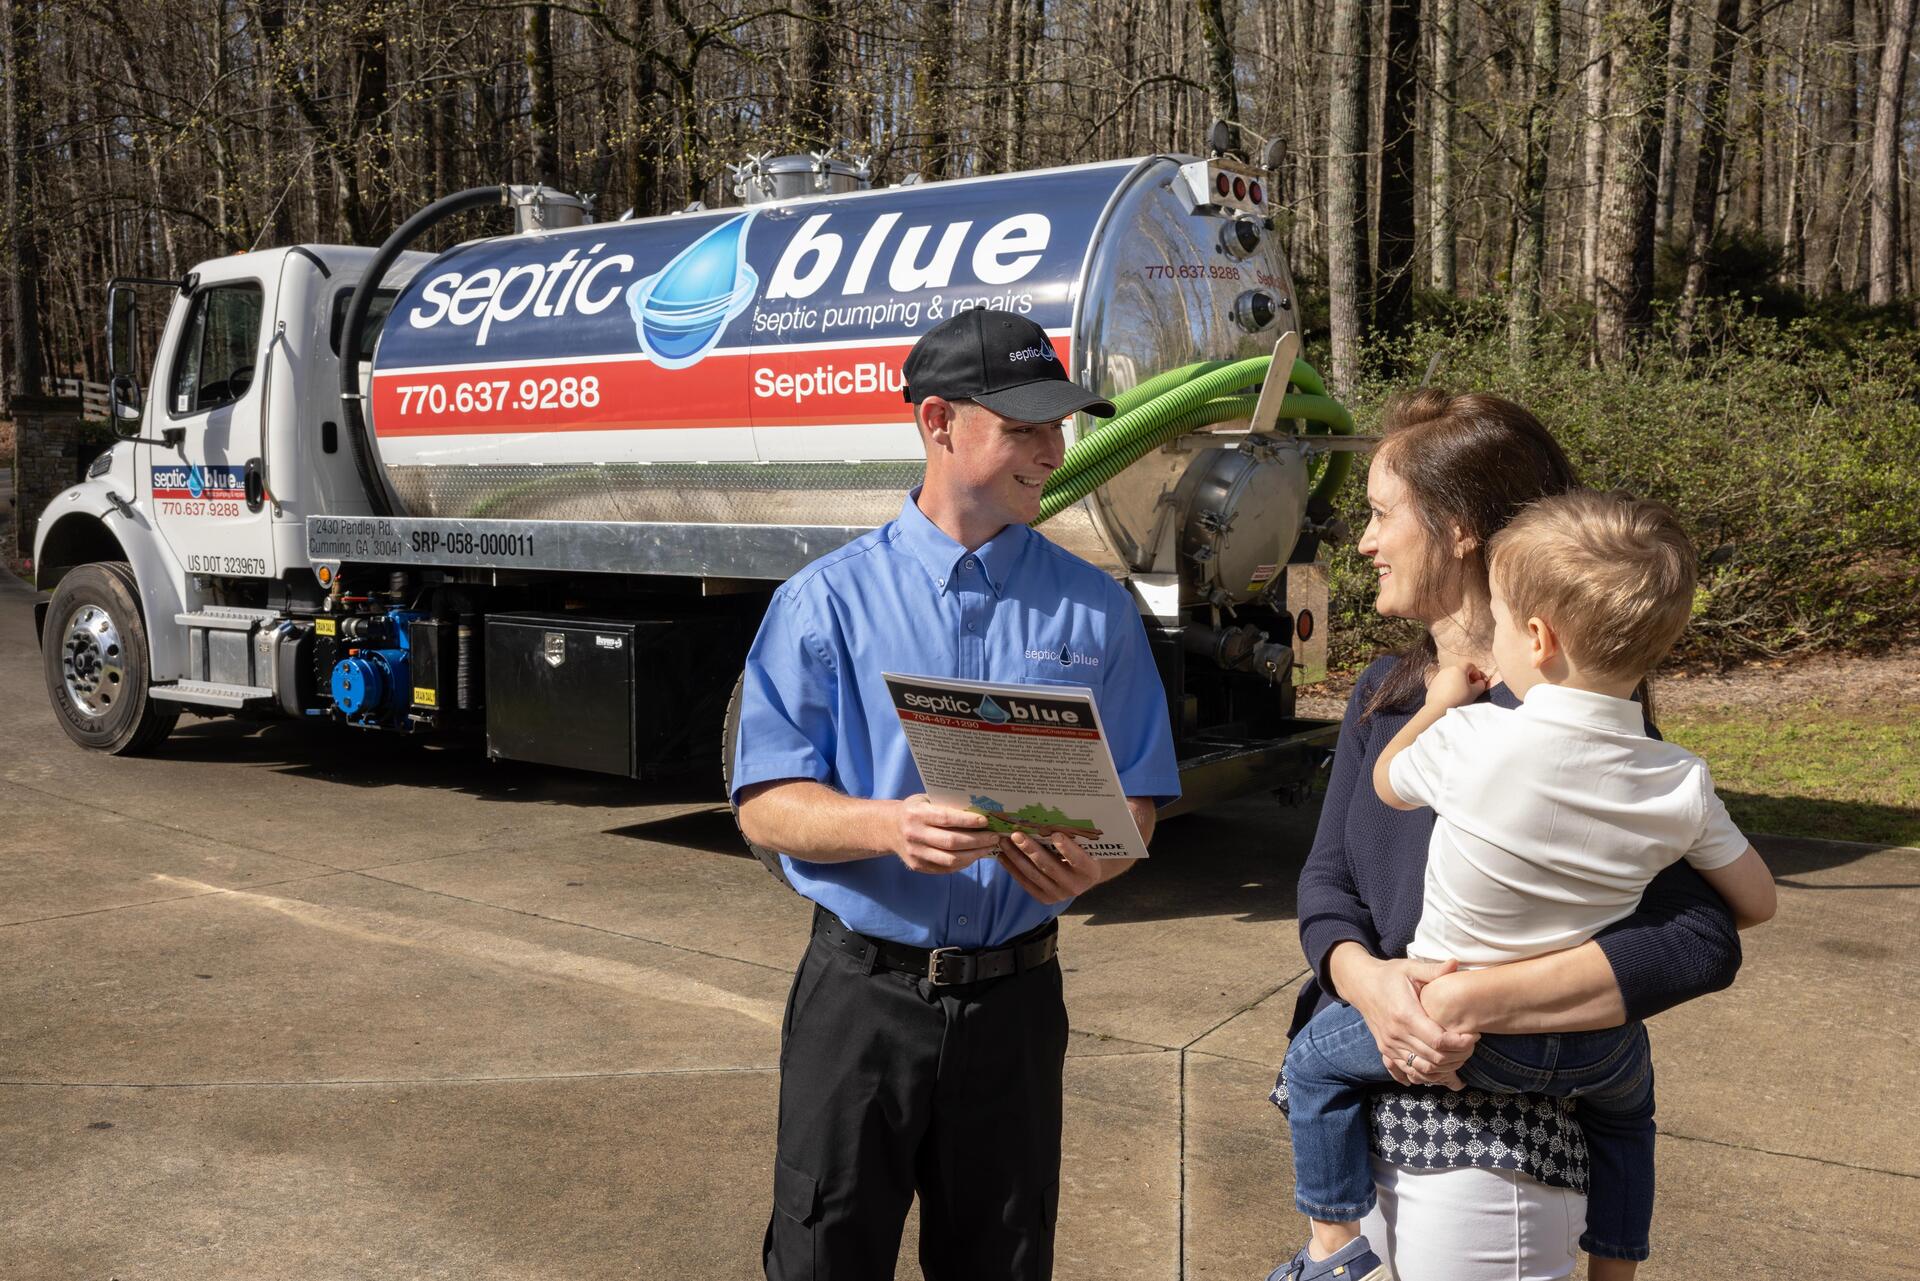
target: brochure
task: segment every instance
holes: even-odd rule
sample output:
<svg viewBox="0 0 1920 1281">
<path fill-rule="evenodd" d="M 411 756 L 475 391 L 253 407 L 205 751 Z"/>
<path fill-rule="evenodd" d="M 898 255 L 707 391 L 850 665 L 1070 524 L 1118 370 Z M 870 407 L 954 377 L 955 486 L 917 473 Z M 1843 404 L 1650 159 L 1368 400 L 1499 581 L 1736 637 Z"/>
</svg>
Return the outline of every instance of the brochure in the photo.
<svg viewBox="0 0 1920 1281">
<path fill-rule="evenodd" d="M 1070 836 L 1095 858 L 1144 858 L 1148 854 L 1124 797 L 1091 690 L 1080 686 L 991 684 L 947 678 L 883 673 L 926 792 L 937 801 L 985 815 L 993 831 L 1007 835 L 1020 830 L 1043 840 L 1061 834 Z"/>
</svg>

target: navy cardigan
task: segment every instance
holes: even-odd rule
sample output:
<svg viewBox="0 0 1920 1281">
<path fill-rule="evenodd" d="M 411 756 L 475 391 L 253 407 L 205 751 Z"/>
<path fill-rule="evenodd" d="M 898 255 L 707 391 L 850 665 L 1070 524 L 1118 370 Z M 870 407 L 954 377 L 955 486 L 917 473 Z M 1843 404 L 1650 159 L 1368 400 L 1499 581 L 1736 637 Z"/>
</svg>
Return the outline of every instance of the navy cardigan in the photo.
<svg viewBox="0 0 1920 1281">
<path fill-rule="evenodd" d="M 1353 939 L 1379 958 L 1404 957 L 1419 920 L 1433 816 L 1431 809 L 1397 811 L 1380 801 L 1371 783 L 1379 755 L 1417 708 L 1417 702 L 1384 709 L 1363 720 L 1363 709 L 1396 660 L 1378 659 L 1363 673 L 1349 702 L 1315 839 L 1299 881 L 1298 910 L 1303 950 L 1313 971 L 1296 1004 L 1290 1038 L 1323 1006 L 1335 1000 L 1326 964 L 1335 944 Z M 1589 1161 L 1574 1101 L 1531 1095 L 1488 1095 L 1429 1087 L 1387 1087 L 1374 1095 L 1369 1110 L 1371 1151 L 1392 1164 L 1421 1168 L 1477 1166 L 1519 1170 L 1551 1185 L 1586 1191 Z M 1648 884 L 1637 912 L 1595 936 L 1613 968 L 1630 1019 L 1640 1019 L 1731 983 L 1741 958 L 1738 936 L 1725 903 L 1684 860 L 1669 867 Z M 1505 685 L 1482 696 L 1503 707 L 1519 705 Z M 1285 1109 L 1284 1072 L 1271 1098 Z"/>
</svg>

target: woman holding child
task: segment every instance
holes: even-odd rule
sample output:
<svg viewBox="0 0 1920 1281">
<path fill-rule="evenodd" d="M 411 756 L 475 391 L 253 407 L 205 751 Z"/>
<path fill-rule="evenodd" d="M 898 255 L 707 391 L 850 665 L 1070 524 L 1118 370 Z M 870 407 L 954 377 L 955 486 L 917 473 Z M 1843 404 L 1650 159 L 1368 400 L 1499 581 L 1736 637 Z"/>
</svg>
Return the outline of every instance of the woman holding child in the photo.
<svg viewBox="0 0 1920 1281">
<path fill-rule="evenodd" d="M 1728 905 L 1683 858 L 1652 877 L 1632 910 L 1577 946 L 1466 971 L 1447 961 L 1405 959 L 1419 923 L 1435 810 L 1387 803 L 1374 782 L 1380 756 L 1428 703 L 1428 682 L 1437 671 L 1486 673 L 1499 683 L 1487 545 L 1528 503 L 1575 488 L 1565 453 L 1529 412 L 1498 397 L 1423 390 L 1390 407 L 1368 482 L 1370 520 L 1358 547 L 1377 569 L 1380 613 L 1426 624 L 1424 643 L 1368 667 L 1349 700 L 1318 832 L 1299 884 L 1302 944 L 1314 974 L 1301 994 L 1290 1035 L 1297 1036 L 1319 1010 L 1345 1002 L 1365 1023 L 1349 1018 L 1348 1037 L 1368 1038 L 1393 1081 L 1371 1097 L 1371 1171 L 1378 1201 L 1362 1225 L 1361 1266 L 1341 1272 L 1342 1281 L 1361 1281 L 1381 1261 L 1399 1281 L 1528 1281 L 1569 1275 L 1578 1249 L 1591 1249 L 1593 1281 L 1629 1277 L 1644 1248 L 1586 1231 L 1589 1152 L 1577 1102 L 1540 1095 L 1429 1088 L 1455 1085 L 1481 1034 L 1563 1034 L 1615 1029 L 1731 983 L 1741 953 Z M 1651 1185 L 1622 1188 L 1611 1184 L 1609 1212 L 1645 1220 Z M 1520 702 L 1506 684 L 1465 684 L 1457 699 L 1513 709 Z M 1738 857 L 1728 825 L 1719 824 L 1701 866 Z M 1303 1252 L 1275 1277 L 1335 1275 Z M 1647 1084 L 1634 1119 L 1650 1133 L 1652 1098 Z"/>
</svg>

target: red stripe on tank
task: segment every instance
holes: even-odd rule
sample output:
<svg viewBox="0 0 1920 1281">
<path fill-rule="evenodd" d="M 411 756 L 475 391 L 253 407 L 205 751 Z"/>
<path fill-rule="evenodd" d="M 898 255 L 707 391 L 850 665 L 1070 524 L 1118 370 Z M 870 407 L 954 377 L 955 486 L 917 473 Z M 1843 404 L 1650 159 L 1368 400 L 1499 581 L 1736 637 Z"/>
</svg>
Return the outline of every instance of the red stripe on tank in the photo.
<svg viewBox="0 0 1920 1281">
<path fill-rule="evenodd" d="M 904 353 L 899 344 L 793 351 L 775 348 L 760 352 L 716 354 L 684 369 L 665 369 L 639 356 L 627 361 L 503 366 L 495 370 L 375 374 L 371 399 L 375 434 L 386 437 L 581 431 L 894 424 L 912 422 L 912 408 L 902 399 L 900 366 Z M 1071 343 L 1064 336 L 1052 339 L 1065 367 Z"/>
</svg>

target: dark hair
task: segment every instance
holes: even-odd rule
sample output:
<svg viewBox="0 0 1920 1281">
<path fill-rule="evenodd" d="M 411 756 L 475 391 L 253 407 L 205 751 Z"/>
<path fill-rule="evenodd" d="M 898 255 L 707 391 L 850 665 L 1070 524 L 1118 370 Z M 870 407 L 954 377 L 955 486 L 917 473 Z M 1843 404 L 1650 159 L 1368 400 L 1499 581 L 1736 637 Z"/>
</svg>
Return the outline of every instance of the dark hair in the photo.
<svg viewBox="0 0 1920 1281">
<path fill-rule="evenodd" d="M 1575 488 L 1573 468 L 1558 443 L 1532 413 L 1510 400 L 1484 393 L 1456 394 L 1432 387 L 1395 396 L 1384 412 L 1381 427 L 1382 441 L 1372 465 L 1388 467 L 1407 489 L 1415 512 L 1428 536 L 1430 553 L 1422 578 L 1432 584 L 1448 573 L 1457 581 L 1469 575 L 1487 581 L 1487 543 L 1528 503 Z M 1438 656 L 1430 633 L 1398 654 L 1395 664 L 1367 702 L 1363 716 L 1398 706 L 1419 695 Z M 1474 540 L 1474 550 L 1456 560 L 1448 551 L 1462 533 Z"/>
</svg>

